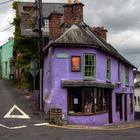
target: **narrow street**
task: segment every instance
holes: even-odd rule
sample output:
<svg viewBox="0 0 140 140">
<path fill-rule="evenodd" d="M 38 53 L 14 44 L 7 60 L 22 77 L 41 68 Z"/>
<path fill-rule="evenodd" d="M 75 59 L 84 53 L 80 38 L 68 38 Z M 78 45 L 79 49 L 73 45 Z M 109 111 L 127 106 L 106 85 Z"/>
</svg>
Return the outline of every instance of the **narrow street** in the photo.
<svg viewBox="0 0 140 140">
<path fill-rule="evenodd" d="M 108 130 L 98 130 L 100 131 L 94 130 L 78 130 L 64 129 L 51 127 L 44 125 L 46 123 L 45 118 L 46 117 L 41 117 L 41 115 L 36 114 L 30 102 L 25 99 L 25 98 L 21 92 L 15 88 L 15 86 L 9 81 L 4 80 L 0 80 L 0 140 L 39 140 L 37 139 L 44 140 L 72 140 L 70 139 L 77 140 L 107 140 L 133 140 L 139 140 L 140 134 L 140 128 L 136 128 L 125 130 L 110 131 Z"/>
</svg>

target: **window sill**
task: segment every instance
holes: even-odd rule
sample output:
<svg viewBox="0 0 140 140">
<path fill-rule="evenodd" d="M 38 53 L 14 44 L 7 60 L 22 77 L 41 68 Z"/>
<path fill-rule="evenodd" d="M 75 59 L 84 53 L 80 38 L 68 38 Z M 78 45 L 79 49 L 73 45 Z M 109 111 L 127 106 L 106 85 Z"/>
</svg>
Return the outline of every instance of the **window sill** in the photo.
<svg viewBox="0 0 140 140">
<path fill-rule="evenodd" d="M 129 85 L 127 84 L 124 86 L 129 87 Z"/>
<path fill-rule="evenodd" d="M 120 85 L 121 85 L 121 81 L 119 81 L 115 84 Z"/>
<path fill-rule="evenodd" d="M 90 116 L 103 114 L 109 112 L 107 111 L 101 111 L 103 112 L 95 113 L 81 113 L 83 112 L 75 113 L 68 113 L 69 116 Z"/>
<path fill-rule="evenodd" d="M 82 80 L 87 81 L 96 81 L 95 78 L 85 78 Z"/>
<path fill-rule="evenodd" d="M 112 81 L 110 80 L 106 80 L 107 83 L 112 83 Z"/>
</svg>

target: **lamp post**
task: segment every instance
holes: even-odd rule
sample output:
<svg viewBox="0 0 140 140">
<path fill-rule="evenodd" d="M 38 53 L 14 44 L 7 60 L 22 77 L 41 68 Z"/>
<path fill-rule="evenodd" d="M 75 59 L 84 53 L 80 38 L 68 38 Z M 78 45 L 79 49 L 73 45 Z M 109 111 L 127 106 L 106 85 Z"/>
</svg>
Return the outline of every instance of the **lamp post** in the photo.
<svg viewBox="0 0 140 140">
<path fill-rule="evenodd" d="M 38 23 L 39 31 L 38 29 L 39 33 L 39 77 L 40 75 L 39 80 L 40 78 L 39 82 L 40 80 L 39 87 L 39 109 L 42 110 L 43 110 L 43 50 L 42 52 L 43 48 L 43 37 L 42 26 L 43 28 L 42 23 L 43 25 L 42 18 L 42 0 L 36 0 L 37 7 L 38 17 Z"/>
</svg>

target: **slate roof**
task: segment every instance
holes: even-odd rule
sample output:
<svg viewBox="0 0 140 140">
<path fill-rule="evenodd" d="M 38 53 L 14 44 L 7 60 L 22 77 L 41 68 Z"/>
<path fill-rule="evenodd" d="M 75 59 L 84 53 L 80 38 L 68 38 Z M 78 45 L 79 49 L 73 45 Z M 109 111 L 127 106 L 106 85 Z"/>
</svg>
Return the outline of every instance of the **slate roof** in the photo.
<svg viewBox="0 0 140 140">
<path fill-rule="evenodd" d="M 55 46 L 59 47 L 63 46 L 68 47 L 68 46 L 81 47 L 81 46 L 86 47 L 96 48 L 104 51 L 109 53 L 113 55 L 117 58 L 136 68 L 134 65 L 133 65 L 118 52 L 112 45 L 108 43 L 103 39 L 96 35 L 91 29 L 91 27 L 90 27 L 83 22 L 79 23 L 81 24 L 75 25 L 75 24 L 73 25 L 57 39 L 51 43 L 47 46 L 46 45 L 46 49 L 51 46 Z"/>
</svg>

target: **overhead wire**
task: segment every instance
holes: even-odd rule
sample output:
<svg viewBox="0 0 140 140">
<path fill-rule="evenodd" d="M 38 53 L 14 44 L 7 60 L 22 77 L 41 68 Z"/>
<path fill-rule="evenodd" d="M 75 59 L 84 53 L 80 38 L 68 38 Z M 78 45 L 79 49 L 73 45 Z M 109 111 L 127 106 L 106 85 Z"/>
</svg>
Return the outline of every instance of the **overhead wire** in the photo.
<svg viewBox="0 0 140 140">
<path fill-rule="evenodd" d="M 4 2 L 0 2 L 0 5 L 6 4 L 15 0 L 8 0 Z"/>
<path fill-rule="evenodd" d="M 0 32 L 4 32 L 8 30 L 13 27 L 15 26 L 12 25 L 10 26 L 9 27 L 5 29 L 0 31 Z"/>
</svg>

